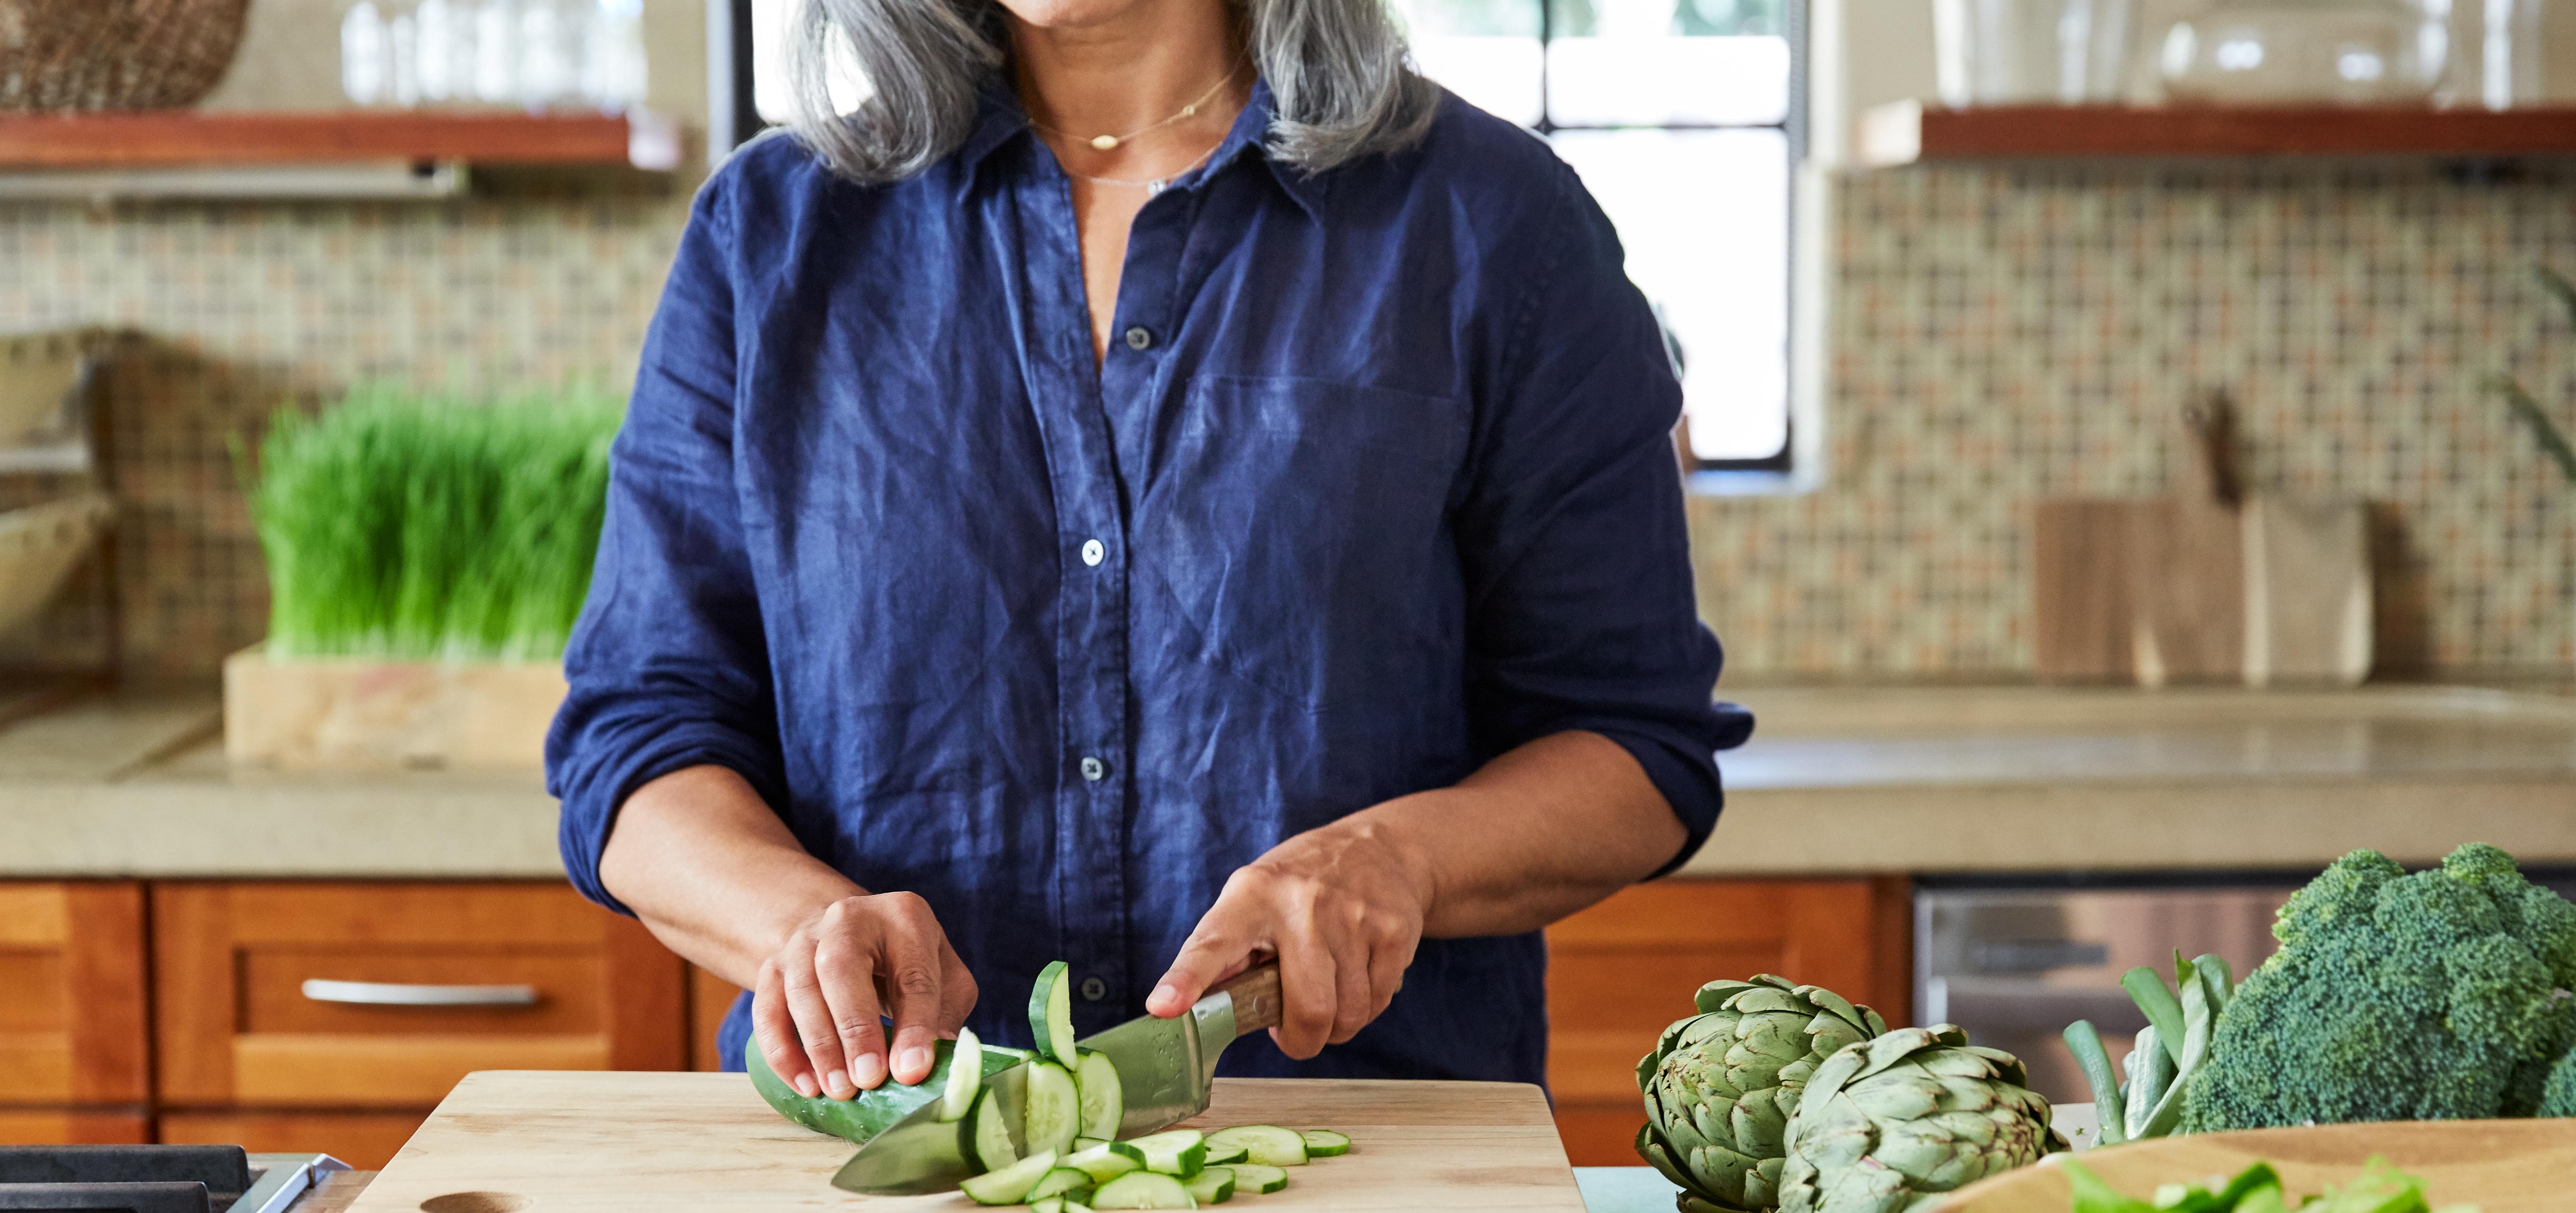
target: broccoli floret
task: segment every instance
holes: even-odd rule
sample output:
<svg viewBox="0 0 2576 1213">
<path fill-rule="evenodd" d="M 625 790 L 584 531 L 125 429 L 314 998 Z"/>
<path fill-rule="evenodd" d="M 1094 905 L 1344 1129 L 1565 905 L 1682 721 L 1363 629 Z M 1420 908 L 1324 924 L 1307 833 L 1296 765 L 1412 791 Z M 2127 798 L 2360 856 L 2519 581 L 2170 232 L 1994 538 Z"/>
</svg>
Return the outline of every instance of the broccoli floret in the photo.
<svg viewBox="0 0 2576 1213">
<path fill-rule="evenodd" d="M 2576 1050 L 2561 1058 L 2550 1074 L 2536 1115 L 2544 1117 L 2576 1117 Z"/>
<path fill-rule="evenodd" d="M 2202 1131 L 2312 1123 L 2529 1116 L 2541 1106 L 2552 1067 L 2576 1042 L 2576 906 L 2526 880 L 2500 848 L 2473 843 L 2451 854 L 2440 868 L 2411 875 L 2376 851 L 2356 851 L 2337 861 L 2284 906 L 2273 930 L 2282 948 L 2244 981 L 2218 1021 L 2208 1057 L 2189 1079 L 2183 1128 Z"/>
</svg>

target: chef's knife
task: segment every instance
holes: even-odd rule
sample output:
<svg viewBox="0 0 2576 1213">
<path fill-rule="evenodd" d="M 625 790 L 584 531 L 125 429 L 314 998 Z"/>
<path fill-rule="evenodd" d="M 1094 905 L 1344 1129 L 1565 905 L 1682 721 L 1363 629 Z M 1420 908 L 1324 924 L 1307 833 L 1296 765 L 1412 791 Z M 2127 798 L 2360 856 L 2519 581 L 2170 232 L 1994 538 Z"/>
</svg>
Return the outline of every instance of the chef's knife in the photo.
<svg viewBox="0 0 2576 1213">
<path fill-rule="evenodd" d="M 1120 1078 L 1124 1108 L 1119 1135 L 1124 1138 L 1158 1130 L 1201 1113 L 1208 1107 L 1216 1062 L 1223 1049 L 1238 1037 L 1281 1023 L 1280 977 L 1276 962 L 1255 967 L 1213 988 L 1184 1015 L 1165 1020 L 1149 1016 L 1124 1023 L 1079 1042 L 1080 1047 L 1108 1055 Z M 939 1122 L 940 1100 L 933 1100 L 864 1143 L 832 1180 L 837 1188 L 873 1195 L 908 1195 L 950 1191 L 976 1172 L 965 1155 L 963 1121 Z M 1015 1143 L 1020 1142 L 1027 1062 L 984 1077 Z"/>
</svg>

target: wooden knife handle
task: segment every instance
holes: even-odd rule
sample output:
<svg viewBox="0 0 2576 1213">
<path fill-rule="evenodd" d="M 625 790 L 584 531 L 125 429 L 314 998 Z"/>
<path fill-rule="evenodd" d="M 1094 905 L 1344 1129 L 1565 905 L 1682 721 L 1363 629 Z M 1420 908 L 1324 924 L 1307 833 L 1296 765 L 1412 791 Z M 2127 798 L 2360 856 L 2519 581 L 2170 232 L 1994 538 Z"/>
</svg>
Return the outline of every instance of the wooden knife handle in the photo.
<svg viewBox="0 0 2576 1213">
<path fill-rule="evenodd" d="M 1273 960 L 1255 966 L 1211 988 L 1210 994 L 1222 992 L 1231 995 L 1235 1030 L 1238 1036 L 1281 1025 L 1282 1019 L 1281 979 L 1278 963 Z"/>
</svg>

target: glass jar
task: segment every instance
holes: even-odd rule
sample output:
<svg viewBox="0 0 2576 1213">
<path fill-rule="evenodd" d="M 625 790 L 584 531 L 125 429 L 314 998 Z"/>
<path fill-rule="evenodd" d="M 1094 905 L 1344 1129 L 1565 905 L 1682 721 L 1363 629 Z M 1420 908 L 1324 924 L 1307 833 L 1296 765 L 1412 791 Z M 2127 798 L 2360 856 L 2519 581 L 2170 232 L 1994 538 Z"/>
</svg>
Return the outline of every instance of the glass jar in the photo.
<svg viewBox="0 0 2576 1213">
<path fill-rule="evenodd" d="M 1937 86 L 1942 102 L 1951 108 L 2003 104 L 2071 104 L 2116 102 L 2125 98 L 2127 60 L 2134 27 L 2132 0 L 1933 0 Z"/>
<path fill-rule="evenodd" d="M 2168 98 L 2175 101 L 2222 104 L 2396 104 L 2425 102 L 2442 81 L 2449 57 L 2450 0 L 2222 0 L 2203 12 L 2176 22 L 2168 29 L 2160 53 L 2160 72 Z"/>
</svg>

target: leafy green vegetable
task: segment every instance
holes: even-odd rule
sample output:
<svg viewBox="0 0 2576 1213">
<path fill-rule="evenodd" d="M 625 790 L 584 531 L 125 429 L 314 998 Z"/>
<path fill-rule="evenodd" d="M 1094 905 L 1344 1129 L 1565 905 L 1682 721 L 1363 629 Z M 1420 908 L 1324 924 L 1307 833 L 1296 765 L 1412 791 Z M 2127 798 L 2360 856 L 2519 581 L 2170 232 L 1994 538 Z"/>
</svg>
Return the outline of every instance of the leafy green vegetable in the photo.
<svg viewBox="0 0 2576 1213">
<path fill-rule="evenodd" d="M 2426 1200 L 2421 1179 L 2400 1172 L 2383 1157 L 2375 1156 L 2367 1163 L 2363 1174 L 2341 1189 L 2332 1188 L 2295 1206 L 2289 1202 L 2280 1176 L 2269 1163 L 2256 1161 L 2218 1190 L 2191 1184 L 2165 1184 L 2151 1203 L 2124 1196 L 2081 1164 L 2068 1159 L 2062 1162 L 2073 1195 L 2071 1213 L 2290 1213 L 2294 1209 L 2301 1213 L 2434 1213 Z M 2457 1206 L 2440 1213 L 2477 1213 L 2472 1207 Z"/>
<path fill-rule="evenodd" d="M 2168 1135 L 2181 1123 L 2183 1082 L 2205 1059 L 2217 1019 L 2234 993 L 2232 974 L 2224 958 L 2211 954 L 2187 961 L 2176 952 L 2175 959 L 2179 998 L 2152 967 L 2140 966 L 2125 974 L 2120 982 L 2151 1023 L 2139 1034 L 2126 1062 L 2129 1083 L 2124 1088 L 2115 1075 L 2096 1028 L 2088 1021 L 2075 1021 L 2064 1030 L 2064 1038 L 2093 1090 L 2101 1145 Z"/>
<path fill-rule="evenodd" d="M 277 657 L 360 656 L 415 660 L 551 660 L 559 657 L 587 591 L 605 508 L 609 446 L 622 414 L 622 403 L 594 394 L 478 403 L 362 388 L 317 417 L 287 410 L 276 415 L 260 445 L 250 501 L 270 573 L 272 608 L 269 652 Z"/>
<path fill-rule="evenodd" d="M 2219 1018 L 2206 1063 L 2186 1080 L 2185 1132 L 2318 1123 L 2527 1116 L 2540 1109 L 2552 1069 L 2576 1042 L 2576 919 L 2576 905 L 2526 880 L 2500 848 L 2473 843 L 2454 852 L 2439 869 L 2413 874 L 2376 852 L 2358 851 L 2339 860 L 2285 905 L 2274 930 L 2283 947 L 2245 980 Z"/>
</svg>

